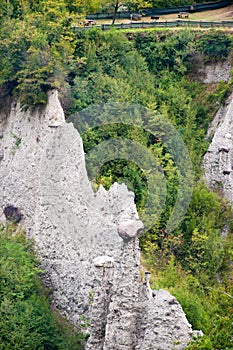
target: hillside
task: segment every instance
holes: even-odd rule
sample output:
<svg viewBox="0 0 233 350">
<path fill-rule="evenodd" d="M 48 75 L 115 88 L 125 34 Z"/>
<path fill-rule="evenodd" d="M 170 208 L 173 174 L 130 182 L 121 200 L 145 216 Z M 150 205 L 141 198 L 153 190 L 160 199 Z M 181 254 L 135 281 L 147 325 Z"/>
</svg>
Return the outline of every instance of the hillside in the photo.
<svg viewBox="0 0 233 350">
<path fill-rule="evenodd" d="M 0 40 L 1 148 L 1 166 L 0 177 L 3 188 L 0 198 L 2 210 L 9 203 L 21 208 L 23 215 L 22 223 L 28 235 L 34 237 L 43 266 L 46 270 L 46 283 L 53 288 L 52 302 L 73 324 L 101 331 L 92 333 L 90 339 L 97 348 L 96 338 L 107 343 L 100 348 L 115 350 L 119 344 L 114 344 L 114 336 L 142 347 L 139 342 L 146 339 L 141 321 L 133 328 L 136 313 L 133 298 L 141 302 L 140 286 L 137 233 L 141 228 L 133 229 L 133 233 L 120 224 L 130 219 L 139 222 L 131 193 L 123 186 L 110 187 L 115 181 L 126 182 L 129 189 L 134 191 L 138 214 L 147 227 L 140 236 L 141 258 L 141 270 L 151 270 L 151 290 L 166 289 L 177 298 L 193 328 L 202 330 L 204 335 L 189 345 L 188 349 L 224 350 L 232 348 L 232 308 L 233 282 L 232 259 L 233 230 L 231 202 L 226 199 L 222 181 L 213 189 L 207 187 L 203 179 L 203 160 L 216 129 L 207 137 L 208 127 L 219 109 L 222 120 L 231 114 L 227 108 L 232 102 L 232 81 L 231 74 L 233 37 L 229 31 L 219 30 L 204 31 L 183 29 L 179 31 L 163 30 L 118 32 L 113 30 L 104 32 L 97 28 L 75 32 L 72 27 L 78 18 L 63 1 L 56 2 L 50 1 L 49 7 L 42 1 L 43 8 L 26 10 L 18 15 L 15 7 L 11 17 L 1 18 Z M 4 350 L 14 347 L 10 335 L 12 324 L 20 322 L 27 330 L 28 322 L 14 311 L 34 293 L 37 300 L 40 288 L 35 280 L 28 288 L 26 295 L 23 276 L 15 300 L 8 288 L 4 288 L 1 303 L 3 318 L 8 319 L 0 347 Z M 1 273 L 6 286 L 18 282 L 4 275 L 5 263 L 15 259 L 16 265 L 25 262 L 28 247 L 23 237 L 19 249 L 12 234 L 7 237 L 5 228 L 1 226 L 1 241 L 5 248 L 1 252 Z M 38 344 L 34 349 L 60 349 L 56 344 L 62 337 L 61 349 L 67 349 L 59 328 L 48 310 L 48 302 L 38 302 L 48 319 L 41 324 L 51 324 L 49 339 L 51 346 Z M 103 266 L 97 261 L 97 268 L 103 268 L 112 283 L 102 278 L 103 287 L 96 293 L 98 283 L 93 263 L 94 258 L 108 255 L 116 260 L 116 277 L 112 278 L 112 260 L 104 260 Z M 153 298 L 138 306 L 144 318 L 145 310 L 155 310 Z M 215 16 L 231 16 L 232 6 L 212 12 L 211 19 Z M 12 317 L 4 311 L 4 300 L 12 299 Z M 28 337 L 27 331 L 22 344 L 15 350 L 26 349 Z M 65 117 L 81 134 L 82 140 L 72 125 L 65 122 Z M 82 142 L 84 146 L 87 168 L 86 172 Z M 155 312 L 149 316 L 156 322 Z M 38 267 L 32 267 L 36 277 Z M 153 332 L 153 327 L 147 327 L 148 332 Z M 216 158 L 220 154 L 216 145 Z M 71 334 L 70 343 L 75 345 Z M 104 298 L 100 290 L 106 291 Z M 62 103 L 62 110 L 56 90 Z"/>
</svg>

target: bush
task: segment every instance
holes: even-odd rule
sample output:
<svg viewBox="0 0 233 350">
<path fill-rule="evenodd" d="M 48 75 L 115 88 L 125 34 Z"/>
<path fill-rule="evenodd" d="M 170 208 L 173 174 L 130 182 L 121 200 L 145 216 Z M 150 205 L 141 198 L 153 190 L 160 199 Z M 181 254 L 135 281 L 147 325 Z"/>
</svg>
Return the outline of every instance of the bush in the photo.
<svg viewBox="0 0 233 350">
<path fill-rule="evenodd" d="M 199 338 L 193 341 L 186 349 L 187 350 L 214 350 L 213 346 L 209 337 L 204 336 L 204 337 Z"/>
<path fill-rule="evenodd" d="M 0 225 L 0 230 L 0 350 L 40 350 L 44 349 L 49 350 L 75 350 L 82 349 L 82 336 L 70 326 L 65 325 L 65 322 L 60 320 L 51 312 L 48 300 L 45 295 L 45 290 L 40 281 L 39 276 L 40 272 L 38 260 L 33 250 L 33 246 L 32 242 L 27 240 L 23 232 L 18 232 L 15 226 L 5 226 Z"/>
<path fill-rule="evenodd" d="M 232 38 L 230 35 L 223 33 L 215 31 L 212 31 L 211 33 L 205 34 L 201 36 L 197 39 L 197 47 L 199 51 L 203 53 L 208 61 L 218 61 L 222 59 L 226 59 L 228 56 L 232 48 L 232 42 L 233 44 Z"/>
</svg>

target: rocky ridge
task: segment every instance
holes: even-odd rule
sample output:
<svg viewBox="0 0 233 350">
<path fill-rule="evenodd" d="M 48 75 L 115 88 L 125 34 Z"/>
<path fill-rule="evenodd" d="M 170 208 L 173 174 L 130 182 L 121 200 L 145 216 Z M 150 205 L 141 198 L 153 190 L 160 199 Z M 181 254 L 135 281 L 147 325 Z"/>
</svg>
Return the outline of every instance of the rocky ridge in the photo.
<svg viewBox="0 0 233 350">
<path fill-rule="evenodd" d="M 13 102 L 9 109 L 3 109 L 0 113 L 0 180 L 2 187 L 0 195 L 0 207 L 4 210 L 9 204 L 19 209 L 23 216 L 21 223 L 29 236 L 34 238 L 45 272 L 45 281 L 53 290 L 53 304 L 73 323 L 87 325 L 89 318 L 91 323 L 87 349 L 96 350 L 156 350 L 183 349 L 194 334 L 177 300 L 167 292 L 163 291 L 152 292 L 149 283 L 149 273 L 141 283 L 139 276 L 140 260 L 140 253 L 137 235 L 143 226 L 137 215 L 133 193 L 128 191 L 125 185 L 114 184 L 107 193 L 102 186 L 97 193 L 93 192 L 86 173 L 84 153 L 81 138 L 74 126 L 65 122 L 64 114 L 56 90 L 49 93 L 48 104 L 44 110 L 21 111 L 19 103 Z M 2 211 L 1 220 L 5 217 Z"/>
<path fill-rule="evenodd" d="M 223 81 L 228 82 L 231 76 L 231 67 L 232 69 L 231 63 L 229 58 L 225 59 L 227 60 L 222 60 L 217 62 L 206 64 L 205 65 L 202 61 L 198 62 L 197 69 L 198 73 L 197 75 L 199 80 L 206 84 L 213 83 L 218 83 L 216 82 Z"/>
<path fill-rule="evenodd" d="M 225 106 L 221 106 L 210 126 L 208 134 L 209 137 L 213 136 L 211 143 L 207 152 L 204 158 L 204 162 L 205 178 L 207 185 L 223 193 L 231 203 L 233 200 L 233 94 L 231 94 L 226 103 Z"/>
</svg>

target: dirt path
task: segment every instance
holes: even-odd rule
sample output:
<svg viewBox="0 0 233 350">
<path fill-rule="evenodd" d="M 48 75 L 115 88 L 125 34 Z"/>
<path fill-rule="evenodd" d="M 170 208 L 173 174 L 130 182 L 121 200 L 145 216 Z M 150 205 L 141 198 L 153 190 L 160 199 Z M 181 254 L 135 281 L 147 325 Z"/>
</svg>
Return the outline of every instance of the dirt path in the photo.
<svg viewBox="0 0 233 350">
<path fill-rule="evenodd" d="M 214 20 L 218 21 L 227 20 L 233 20 L 233 5 L 230 5 L 230 6 L 223 8 L 215 10 L 199 12 L 191 14 L 190 15 L 189 19 L 192 20 L 205 20 L 209 21 Z M 161 15 L 159 21 L 171 20 L 175 20 L 179 18 L 177 14 L 173 14 L 169 15 Z M 130 23 L 130 19 L 118 19 L 117 18 L 116 23 Z M 111 23 L 111 20 L 100 20 L 99 19 L 98 24 L 102 23 L 104 24 Z M 143 16 L 142 21 L 147 22 L 153 22 L 150 17 L 144 17 Z"/>
</svg>

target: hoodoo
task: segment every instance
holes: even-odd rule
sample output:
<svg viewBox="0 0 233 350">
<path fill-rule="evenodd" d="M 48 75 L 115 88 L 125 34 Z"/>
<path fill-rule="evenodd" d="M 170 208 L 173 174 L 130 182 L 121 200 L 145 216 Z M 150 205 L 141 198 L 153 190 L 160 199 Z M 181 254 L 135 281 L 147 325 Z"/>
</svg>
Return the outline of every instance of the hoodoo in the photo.
<svg viewBox="0 0 233 350">
<path fill-rule="evenodd" d="M 97 193 L 93 192 L 86 173 L 84 153 L 81 138 L 74 126 L 65 122 L 63 111 L 56 91 L 51 91 L 49 95 L 47 106 L 43 109 L 21 111 L 19 103 L 14 102 L 0 114 L 1 146 L 2 154 L 0 172 L 0 180 L 2 187 L 0 202 L 2 210 L 10 203 L 15 208 L 19 208 L 22 215 L 21 222 L 29 237 L 34 237 L 41 260 L 46 273 L 45 281 L 53 290 L 53 304 L 75 325 L 79 324 L 81 316 L 91 320 L 90 335 L 86 349 L 97 350 L 114 350 L 183 349 L 194 334 L 180 306 L 174 297 L 165 291 L 149 292 L 149 280 L 141 282 L 139 277 L 140 261 L 140 253 L 138 235 L 143 226 L 138 217 L 133 195 L 124 184 L 120 185 L 115 183 L 107 193 L 102 186 Z"/>
</svg>

